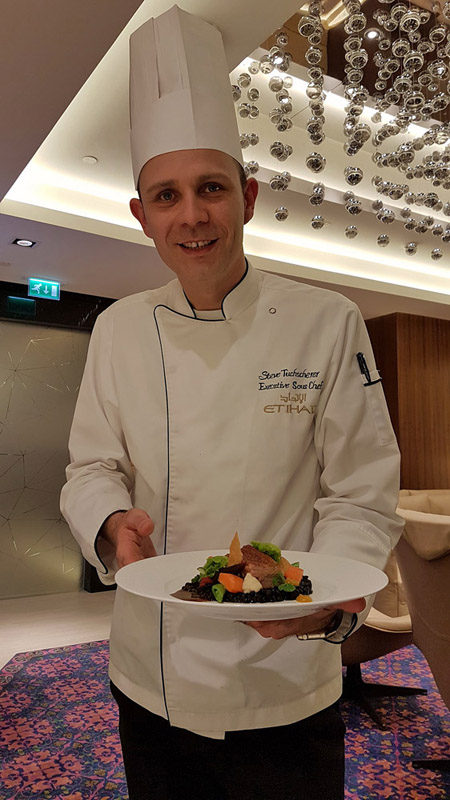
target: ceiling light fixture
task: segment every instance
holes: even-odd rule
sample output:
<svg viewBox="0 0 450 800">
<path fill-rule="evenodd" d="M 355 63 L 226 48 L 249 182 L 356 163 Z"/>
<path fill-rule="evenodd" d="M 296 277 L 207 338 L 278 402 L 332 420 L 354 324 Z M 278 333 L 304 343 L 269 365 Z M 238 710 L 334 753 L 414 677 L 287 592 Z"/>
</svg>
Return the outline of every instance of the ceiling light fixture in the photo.
<svg viewBox="0 0 450 800">
<path fill-rule="evenodd" d="M 379 38 L 380 34 L 379 30 L 375 28 L 369 28 L 365 33 L 365 37 L 372 40 L 378 38 Z"/>
<path fill-rule="evenodd" d="M 17 238 L 11 243 L 22 247 L 32 247 L 37 244 L 35 243 L 37 242 L 28 239 L 18 238 Z"/>
</svg>

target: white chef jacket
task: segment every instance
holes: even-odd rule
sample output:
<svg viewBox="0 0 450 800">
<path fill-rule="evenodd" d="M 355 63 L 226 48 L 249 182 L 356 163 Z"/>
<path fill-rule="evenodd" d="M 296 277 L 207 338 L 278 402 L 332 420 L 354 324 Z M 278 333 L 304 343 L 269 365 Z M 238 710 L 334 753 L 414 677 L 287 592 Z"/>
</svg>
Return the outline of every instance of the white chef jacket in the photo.
<svg viewBox="0 0 450 800">
<path fill-rule="evenodd" d="M 105 584 L 114 581 L 114 563 L 99 558 L 97 534 L 105 518 L 118 509 L 144 508 L 156 523 L 152 539 L 158 554 L 227 547 L 236 529 L 243 544 L 253 539 L 271 541 L 285 550 L 311 551 L 349 557 L 382 568 L 402 529 L 397 515 L 399 455 L 381 387 L 376 369 L 366 329 L 356 305 L 338 294 L 255 270 L 249 264 L 243 278 L 224 299 L 219 312 L 197 312 L 189 303 L 178 281 L 119 300 L 100 315 L 93 331 L 70 438 L 71 460 L 60 506 L 87 560 L 96 567 Z M 288 724 L 318 712 L 341 696 L 340 647 L 320 641 L 268 640 L 241 623 L 199 617 L 173 606 L 138 597 L 117 589 L 110 642 L 110 677 L 114 684 L 136 702 L 177 726 L 216 737 L 226 731 Z M 362 375 L 356 356 L 364 353 L 371 379 Z"/>
</svg>

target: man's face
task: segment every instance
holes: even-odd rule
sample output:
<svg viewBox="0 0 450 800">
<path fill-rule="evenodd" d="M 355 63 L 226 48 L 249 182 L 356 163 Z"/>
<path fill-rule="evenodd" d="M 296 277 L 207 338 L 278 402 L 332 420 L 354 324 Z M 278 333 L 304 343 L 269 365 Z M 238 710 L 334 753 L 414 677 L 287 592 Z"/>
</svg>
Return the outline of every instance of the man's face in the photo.
<svg viewBox="0 0 450 800">
<path fill-rule="evenodd" d="M 131 211 L 141 224 L 145 234 L 152 239 L 163 261 L 176 273 L 185 289 L 194 283 L 214 281 L 230 288 L 241 278 L 245 268 L 243 249 L 243 225 L 252 218 L 258 183 L 251 178 L 243 191 L 236 162 L 228 155 L 220 151 L 205 149 L 177 151 L 157 156 L 148 161 L 141 171 L 139 185 L 142 202 L 135 197 L 130 203 Z"/>
</svg>

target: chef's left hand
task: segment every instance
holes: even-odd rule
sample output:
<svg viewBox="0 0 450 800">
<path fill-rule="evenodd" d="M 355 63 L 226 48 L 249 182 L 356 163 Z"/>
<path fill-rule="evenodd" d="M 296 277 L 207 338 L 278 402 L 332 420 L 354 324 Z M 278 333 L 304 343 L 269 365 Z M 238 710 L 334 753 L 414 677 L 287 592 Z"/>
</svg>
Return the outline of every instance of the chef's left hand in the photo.
<svg viewBox="0 0 450 800">
<path fill-rule="evenodd" d="M 358 613 L 364 610 L 366 604 L 364 598 L 345 602 L 337 606 L 330 606 L 319 611 L 303 617 L 282 620 L 247 622 L 245 624 L 255 629 L 263 638 L 282 639 L 289 636 L 313 633 L 325 630 L 331 622 L 336 611 L 340 609 L 352 613 Z"/>
</svg>

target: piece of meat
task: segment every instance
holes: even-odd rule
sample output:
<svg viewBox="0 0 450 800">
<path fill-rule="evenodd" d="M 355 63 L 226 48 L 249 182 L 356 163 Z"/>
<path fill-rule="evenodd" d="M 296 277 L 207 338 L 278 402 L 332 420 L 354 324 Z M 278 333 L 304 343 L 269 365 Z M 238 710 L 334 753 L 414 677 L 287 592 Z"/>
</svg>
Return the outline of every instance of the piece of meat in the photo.
<svg viewBox="0 0 450 800">
<path fill-rule="evenodd" d="M 280 565 L 269 556 L 250 545 L 245 545 L 241 548 L 245 573 L 249 573 L 259 580 L 264 588 L 271 588 L 273 576 L 282 572 Z"/>
</svg>

